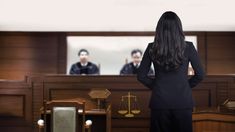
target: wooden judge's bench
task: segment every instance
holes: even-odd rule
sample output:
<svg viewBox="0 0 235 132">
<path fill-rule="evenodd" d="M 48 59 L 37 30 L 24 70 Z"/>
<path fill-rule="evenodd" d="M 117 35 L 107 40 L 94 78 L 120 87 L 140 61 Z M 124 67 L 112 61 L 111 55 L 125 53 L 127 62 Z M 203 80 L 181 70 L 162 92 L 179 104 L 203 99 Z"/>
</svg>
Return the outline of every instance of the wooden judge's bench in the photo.
<svg viewBox="0 0 235 132">
<path fill-rule="evenodd" d="M 24 81 L 14 81 L 4 80 L 0 81 L 0 107 L 1 105 L 0 114 L 0 131 L 14 131 L 25 132 L 38 131 L 37 124 L 37 120 L 41 117 L 40 109 L 43 105 L 43 100 L 68 100 L 79 99 L 86 100 L 88 105 L 87 110 L 92 110 L 95 106 L 93 105 L 97 100 L 91 98 L 88 94 L 92 89 L 107 89 L 112 93 L 104 102 L 111 104 L 111 121 L 106 122 L 107 118 L 97 116 L 97 118 L 90 113 L 90 117 L 94 122 L 96 121 L 102 123 L 111 129 L 112 132 L 148 132 L 149 128 L 149 122 L 150 112 L 148 106 L 148 102 L 150 98 L 151 91 L 138 82 L 135 76 L 81 76 L 73 75 L 75 76 L 65 75 L 31 75 L 26 77 Z M 231 75 L 209 75 L 198 86 L 193 89 L 193 95 L 195 102 L 195 106 L 193 114 L 193 126 L 194 132 L 235 132 L 235 112 L 233 108 L 228 108 L 223 104 L 226 102 L 235 100 L 235 76 Z M 93 128 L 93 132 L 99 129 Z M 99 125 L 96 127 L 103 127 Z"/>
</svg>

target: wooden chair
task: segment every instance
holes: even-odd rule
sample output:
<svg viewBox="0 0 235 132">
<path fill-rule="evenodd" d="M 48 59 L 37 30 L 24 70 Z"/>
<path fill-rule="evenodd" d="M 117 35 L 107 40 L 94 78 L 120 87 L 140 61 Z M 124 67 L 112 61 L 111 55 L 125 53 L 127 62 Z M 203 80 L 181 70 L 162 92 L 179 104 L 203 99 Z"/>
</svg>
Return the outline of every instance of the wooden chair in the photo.
<svg viewBox="0 0 235 132">
<path fill-rule="evenodd" d="M 71 101 L 58 101 L 54 100 L 52 101 L 44 101 L 44 107 L 42 111 L 44 120 L 44 124 L 38 127 L 42 129 L 39 129 L 40 132 L 42 131 L 43 128 L 44 132 L 47 132 L 48 127 L 50 128 L 49 131 L 52 132 L 85 132 L 85 102 Z M 47 117 L 48 113 L 50 116 L 49 121 Z M 46 126 L 49 125 L 51 126 Z"/>
</svg>

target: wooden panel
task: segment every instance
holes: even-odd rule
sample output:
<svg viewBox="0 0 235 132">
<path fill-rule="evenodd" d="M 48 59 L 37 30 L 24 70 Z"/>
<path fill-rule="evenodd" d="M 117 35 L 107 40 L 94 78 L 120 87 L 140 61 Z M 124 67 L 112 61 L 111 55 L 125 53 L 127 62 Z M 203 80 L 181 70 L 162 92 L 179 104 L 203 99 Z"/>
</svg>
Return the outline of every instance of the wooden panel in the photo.
<svg viewBox="0 0 235 132">
<path fill-rule="evenodd" d="M 230 92 L 229 93 L 229 97 L 231 100 L 235 100 L 235 76 L 234 78 L 234 82 L 231 86 Z"/>
<path fill-rule="evenodd" d="M 149 130 L 149 128 L 139 128 L 135 127 L 133 128 L 127 127 L 129 128 L 112 128 L 112 132 L 148 132 Z"/>
<path fill-rule="evenodd" d="M 67 64 L 67 37 L 65 33 L 60 33 L 58 37 L 59 37 L 58 40 L 58 64 L 57 62 L 58 66 L 57 64 L 58 69 L 57 73 L 62 74 L 60 73 L 65 74 L 67 69 L 66 70 Z"/>
<path fill-rule="evenodd" d="M 32 87 L 29 82 L 25 81 L 2 81 L 1 79 L 0 84 L 0 107 L 1 105 L 0 114 L 0 130 L 4 132 L 12 131 L 23 132 L 28 132 L 32 131 L 32 118 L 33 120 L 32 112 L 32 106 L 33 108 L 32 99 Z"/>
<path fill-rule="evenodd" d="M 200 90 L 194 90 L 193 95 L 194 100 L 195 104 L 195 107 L 207 107 L 211 106 L 211 98 L 210 100 L 211 91 L 207 89 L 204 89 Z"/>
<path fill-rule="evenodd" d="M 140 127 L 138 128 L 143 127 L 149 127 L 149 122 L 150 124 L 149 118 L 138 118 L 140 119 L 136 118 L 138 119 L 134 118 L 114 118 L 112 121 L 112 127 L 115 128 L 122 127 L 124 128 L 129 127 L 131 128 Z"/>
<path fill-rule="evenodd" d="M 60 73 L 57 71 L 62 71 L 60 67 L 64 67 L 65 62 L 64 57 L 67 54 L 61 55 L 63 57 L 58 57 L 59 55 L 59 47 L 63 46 L 65 43 L 60 42 L 60 33 L 30 33 L 4 32 L 0 32 L 0 61 L 3 63 L 0 63 L 0 78 L 4 79 L 17 80 L 23 80 L 26 75 L 36 73 Z"/>
<path fill-rule="evenodd" d="M 207 107 L 216 106 L 216 85 L 215 83 L 211 83 L 205 82 L 200 84 L 195 88 L 193 88 L 193 94 L 192 92 L 193 96 L 194 102 L 195 107 Z"/>
<path fill-rule="evenodd" d="M 9 96 L 13 96 L 10 100 L 5 100 L 9 102 L 5 103 L 0 103 L 6 106 L 6 108 L 1 108 L 1 114 L 3 114 L 5 115 L 0 117 L 3 117 L 8 118 L 8 117 L 12 119 L 16 118 L 20 120 L 22 122 L 20 123 L 25 123 L 29 124 L 32 123 L 32 94 L 27 90 L 8 90 L 8 92 L 12 92 L 13 93 Z M 2 89 L 0 89 L 1 97 L 6 99 L 6 95 L 7 96 L 10 94 L 5 94 L 4 96 L 4 93 Z M 3 125 L 11 125 L 9 124 L 8 124 L 7 120 L 0 120 L 2 126 Z M 22 94 L 23 95 L 25 99 L 16 101 L 17 98 L 15 96 L 21 96 L 22 98 Z M 8 106 L 11 104 L 17 104 L 13 106 Z M 15 122 L 17 124 L 21 122 Z M 15 111 L 18 110 L 20 111 Z M 9 97 L 7 98 L 9 99 Z M 8 113 L 5 113 L 6 112 Z"/>
<path fill-rule="evenodd" d="M 18 126 L 4 127 L 0 126 L 0 128 L 1 132 L 32 132 L 32 128 L 25 126 L 27 127 L 22 126 Z"/>
<path fill-rule="evenodd" d="M 5 60 L 11 59 L 15 60 L 20 59 L 43 59 L 41 58 L 50 59 L 48 60 L 56 58 L 55 49 L 51 48 L 39 47 L 18 47 L 12 48 L 14 47 L 1 47 L 0 49 L 1 55 L 0 59 L 7 59 Z M 53 44 L 52 45 L 53 47 Z"/>
<path fill-rule="evenodd" d="M 235 73 L 235 50 L 235 34 L 233 33 L 207 33 L 207 65 L 208 63 L 207 72 L 209 74 L 231 74 Z"/>
<path fill-rule="evenodd" d="M 17 60 L 11 60 L 5 59 L 7 60 L 2 60 L 1 67 L 3 68 L 0 71 L 3 71 L 0 73 L 4 73 L 4 71 L 7 71 L 9 73 L 13 73 L 15 71 L 23 72 L 40 73 L 49 73 L 50 71 L 52 72 L 56 72 L 56 69 L 52 67 L 55 67 L 58 65 L 54 62 L 49 60 L 27 60 L 21 59 Z M 49 64 L 51 67 L 48 67 Z M 44 63 L 40 62 L 43 61 Z M 44 64 L 47 63 L 47 65 Z M 15 70 L 12 70 L 13 69 Z"/>
<path fill-rule="evenodd" d="M 34 48 L 54 48 L 54 46 L 56 46 L 55 40 L 57 39 L 56 36 L 57 35 L 53 33 L 43 32 L 23 32 L 0 32 L 0 41 L 1 45 L 0 47 L 10 47 L 15 48 L 13 47 L 25 48 L 29 48 L 27 47 Z M 50 43 L 50 45 L 47 44 Z"/>
<path fill-rule="evenodd" d="M 33 121 L 32 121 L 34 128 L 34 132 L 38 132 L 38 128 L 37 123 L 38 119 L 40 119 L 41 115 L 40 110 L 39 112 L 40 109 L 43 105 L 43 85 L 42 81 L 43 81 L 42 77 L 39 75 L 31 75 L 29 79 L 31 80 L 33 89 L 32 95 L 33 93 L 33 112 L 32 117 L 33 115 Z"/>
<path fill-rule="evenodd" d="M 235 131 L 235 116 L 231 114 L 230 115 L 228 114 L 210 113 L 194 113 L 193 116 L 193 131 L 196 132 L 231 132 Z"/>
<path fill-rule="evenodd" d="M 228 85 L 230 84 L 224 83 L 218 83 L 217 86 L 218 89 L 216 90 L 218 91 L 217 100 L 218 104 L 223 104 L 229 97 L 229 89 L 228 91 L 229 87 Z"/>
<path fill-rule="evenodd" d="M 0 112 L 0 116 L 5 116 L 10 117 L 8 116 L 19 117 L 24 117 L 24 96 L 15 95 L 17 96 L 12 95 L 8 96 L 9 95 L 0 95 L 0 105 L 1 107 Z"/>
<path fill-rule="evenodd" d="M 27 71 L 13 71 L 15 70 L 7 71 L 1 71 L 0 69 L 0 75 L 1 73 L 0 78 L 0 79 L 15 80 L 23 80 L 24 79 L 23 75 L 30 75 L 31 72 Z"/>
<path fill-rule="evenodd" d="M 148 132 L 149 130 L 149 123 L 150 123 L 149 119 L 145 119 L 141 118 L 142 119 L 134 118 L 125 118 L 123 119 L 120 118 L 116 119 L 112 119 L 112 132 Z"/>
<path fill-rule="evenodd" d="M 198 51 L 200 58 L 202 64 L 206 73 L 207 73 L 207 62 L 206 57 L 207 59 L 207 55 L 206 48 L 207 50 L 206 44 L 206 40 L 205 42 L 206 38 L 206 34 L 205 36 L 206 33 L 197 33 L 196 36 L 197 34 L 198 47 Z"/>
</svg>

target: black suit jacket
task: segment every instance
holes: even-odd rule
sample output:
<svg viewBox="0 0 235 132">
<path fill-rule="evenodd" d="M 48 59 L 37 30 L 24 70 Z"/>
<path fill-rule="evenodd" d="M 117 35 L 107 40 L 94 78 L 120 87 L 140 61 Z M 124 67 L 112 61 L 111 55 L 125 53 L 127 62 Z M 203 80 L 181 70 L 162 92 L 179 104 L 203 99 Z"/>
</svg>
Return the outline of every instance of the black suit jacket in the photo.
<svg viewBox="0 0 235 132">
<path fill-rule="evenodd" d="M 151 48 L 153 43 L 150 43 L 145 51 L 142 61 L 138 70 L 137 79 L 147 87 L 152 90 L 151 98 L 150 100 L 149 107 L 152 109 L 178 109 L 191 108 L 193 107 L 192 92 L 192 88 L 194 87 L 203 79 L 204 75 L 203 67 L 202 66 L 197 52 L 192 42 L 186 42 L 186 48 L 184 52 L 184 54 L 186 58 L 187 59 L 183 61 L 183 63 L 177 70 L 169 72 L 165 72 L 162 68 L 152 61 L 150 56 L 149 54 L 150 46 Z M 152 62 L 153 62 L 154 67 L 155 71 L 155 78 L 151 78 L 147 75 Z M 195 73 L 189 80 L 188 77 L 188 67 L 190 61 L 191 63 Z"/>
<path fill-rule="evenodd" d="M 88 62 L 87 66 L 82 67 L 80 62 L 76 62 L 78 63 L 73 64 L 70 69 L 70 72 L 68 73 L 73 74 L 83 74 L 83 72 L 85 72 L 84 74 L 94 74 L 92 75 L 97 74 L 95 75 L 99 74 L 99 68 L 94 64 L 90 62 Z"/>
</svg>

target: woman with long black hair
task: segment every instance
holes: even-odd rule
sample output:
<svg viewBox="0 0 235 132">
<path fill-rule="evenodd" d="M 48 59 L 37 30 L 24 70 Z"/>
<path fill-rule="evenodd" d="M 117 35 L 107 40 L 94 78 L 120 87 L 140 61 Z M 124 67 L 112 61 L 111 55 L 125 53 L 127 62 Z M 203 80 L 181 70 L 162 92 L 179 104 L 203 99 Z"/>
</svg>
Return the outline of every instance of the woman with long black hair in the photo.
<svg viewBox="0 0 235 132">
<path fill-rule="evenodd" d="M 142 83 L 152 91 L 149 106 L 151 110 L 150 132 L 192 132 L 192 110 L 193 106 L 192 93 L 192 88 L 196 86 L 204 77 L 204 72 L 197 52 L 192 42 L 185 41 L 185 36 L 183 32 L 182 25 L 180 20 L 176 13 L 170 11 L 166 11 L 160 18 L 157 25 L 155 35 L 154 42 L 148 44 L 147 48 L 145 51 L 143 58 L 139 67 L 137 76 L 138 80 Z M 148 72 L 150 68 L 152 62 L 155 70 L 155 78 L 148 77 Z M 189 62 L 191 62 L 193 69 L 195 74 L 190 78 L 188 78 L 188 70 Z"/>
</svg>

